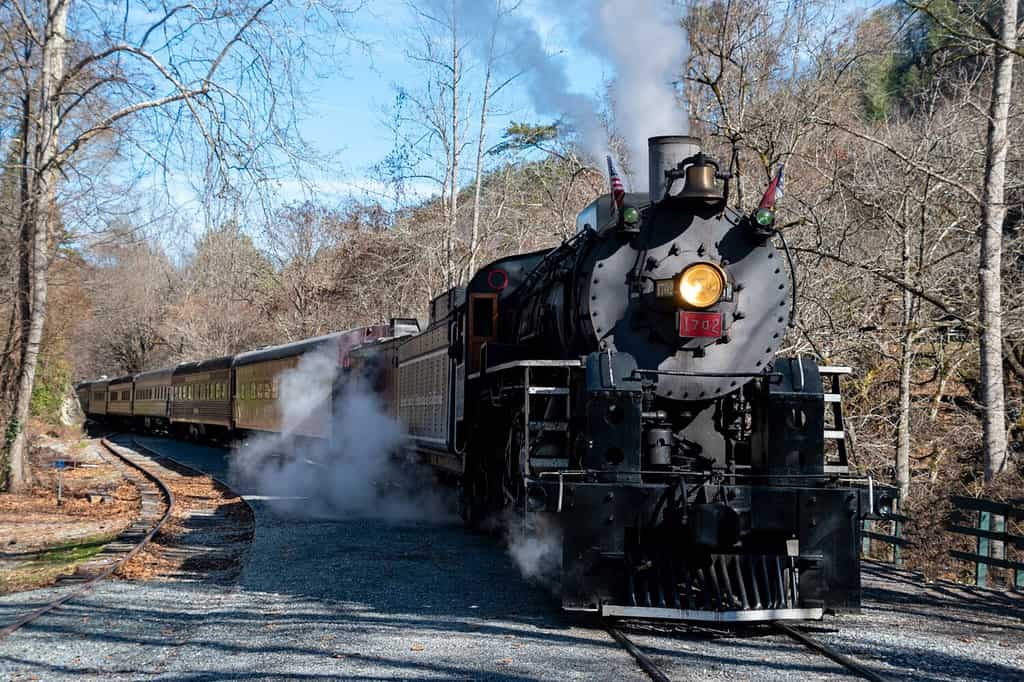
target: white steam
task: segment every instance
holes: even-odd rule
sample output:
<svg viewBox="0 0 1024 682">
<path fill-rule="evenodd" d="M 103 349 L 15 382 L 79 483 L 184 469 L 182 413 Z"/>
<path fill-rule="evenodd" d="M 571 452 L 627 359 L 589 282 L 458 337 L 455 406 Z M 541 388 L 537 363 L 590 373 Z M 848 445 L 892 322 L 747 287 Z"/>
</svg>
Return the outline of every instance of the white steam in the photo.
<svg viewBox="0 0 1024 682">
<path fill-rule="evenodd" d="M 674 84 L 680 79 L 687 53 L 687 40 L 676 9 L 665 0 L 541 0 L 542 9 L 575 31 L 580 46 L 614 67 L 611 108 L 613 132 L 625 142 L 632 191 L 647 191 L 647 137 L 688 132 L 688 120 Z M 598 166 L 609 148 L 607 128 L 601 118 L 599 102 L 587 95 L 570 91 L 566 60 L 548 53 L 533 21 L 517 13 L 506 13 L 503 0 L 462 0 L 458 4 L 460 20 L 471 35 L 479 36 L 473 47 L 486 51 L 489 46 L 487 38 L 498 21 L 499 54 L 509 62 L 507 71 L 519 74 L 536 114 L 563 118 L 577 131 L 582 153 Z"/>
<path fill-rule="evenodd" d="M 655 0 L 633 0 L 628 2 L 605 0 L 597 11 L 598 33 L 603 39 L 584 43 L 596 54 L 606 53 L 615 67 L 616 77 L 612 92 L 612 106 L 615 130 L 624 141 L 629 158 L 634 191 L 648 191 L 648 138 L 660 135 L 679 135 L 688 133 L 688 120 L 677 94 L 675 81 L 679 80 L 687 53 L 686 36 L 678 18 L 669 14 L 667 2 Z"/>
<path fill-rule="evenodd" d="M 556 515 L 545 513 L 531 513 L 524 516 L 517 512 L 509 511 L 502 516 L 500 523 L 504 531 L 507 547 L 510 555 L 525 578 L 536 582 L 556 593 L 559 589 L 562 561 L 562 549 L 563 535 L 561 526 Z"/>
<path fill-rule="evenodd" d="M 244 490 L 255 490 L 278 513 L 314 517 L 367 517 L 401 520 L 446 520 L 446 506 L 430 484 L 429 475 L 403 450 L 406 440 L 401 424 L 385 410 L 378 396 L 358 378 L 352 378 L 333 400 L 333 409 L 327 410 L 338 373 L 336 354 L 315 353 L 302 356 L 297 367 L 281 375 L 278 402 L 282 407 L 283 433 L 261 434 L 248 440 L 234 451 L 229 474 L 232 481 Z M 306 434 L 320 432 L 325 419 L 330 423 L 330 439 L 308 438 Z"/>
</svg>

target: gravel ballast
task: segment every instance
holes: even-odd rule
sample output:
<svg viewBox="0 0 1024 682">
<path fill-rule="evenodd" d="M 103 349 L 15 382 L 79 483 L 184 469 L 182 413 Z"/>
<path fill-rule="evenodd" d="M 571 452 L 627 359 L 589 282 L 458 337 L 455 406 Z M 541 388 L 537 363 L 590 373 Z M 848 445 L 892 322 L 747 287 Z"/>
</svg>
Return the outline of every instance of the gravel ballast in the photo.
<svg viewBox="0 0 1024 682">
<path fill-rule="evenodd" d="M 376 679 L 647 680 L 630 656 L 594 623 L 565 616 L 550 593 L 523 580 L 507 554 L 493 537 L 466 532 L 458 523 L 390 522 L 371 519 L 313 520 L 281 517 L 254 495 L 255 533 L 247 559 L 233 585 L 201 580 L 114 581 L 100 585 L 94 593 L 47 616 L 0 643 L 0 674 L 9 679 L 166 679 L 171 680 Z M 914 575 L 871 565 L 865 569 L 866 605 L 861 615 L 831 618 L 807 628 L 812 636 L 863 662 L 888 679 L 1011 679 L 1024 677 L 1022 599 L 944 586 L 924 587 Z M 625 632 L 663 667 L 672 680 L 852 679 L 834 663 L 767 628 L 748 628 L 740 632 L 626 625 Z M 159 439 L 140 439 L 143 444 L 223 478 L 228 474 L 223 450 Z M 0 616 L 6 618 L 45 598 L 43 590 L 0 598 Z"/>
</svg>

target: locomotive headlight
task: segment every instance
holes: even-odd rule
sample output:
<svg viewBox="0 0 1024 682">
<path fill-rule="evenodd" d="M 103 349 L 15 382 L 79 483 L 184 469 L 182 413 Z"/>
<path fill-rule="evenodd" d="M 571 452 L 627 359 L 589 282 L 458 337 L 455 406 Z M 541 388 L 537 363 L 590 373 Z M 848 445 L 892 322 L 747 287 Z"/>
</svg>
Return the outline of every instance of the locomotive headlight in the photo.
<svg viewBox="0 0 1024 682">
<path fill-rule="evenodd" d="M 686 268 L 678 278 L 677 290 L 681 299 L 686 305 L 696 308 L 707 308 L 718 302 L 723 296 L 726 286 L 725 273 L 718 267 L 710 263 L 696 263 Z"/>
</svg>

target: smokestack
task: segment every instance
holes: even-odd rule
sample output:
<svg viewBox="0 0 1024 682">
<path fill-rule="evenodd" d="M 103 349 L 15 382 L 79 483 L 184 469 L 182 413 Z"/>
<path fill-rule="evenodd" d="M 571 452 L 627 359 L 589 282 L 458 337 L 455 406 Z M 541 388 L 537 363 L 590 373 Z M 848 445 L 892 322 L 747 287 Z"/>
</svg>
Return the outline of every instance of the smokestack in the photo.
<svg viewBox="0 0 1024 682">
<path fill-rule="evenodd" d="M 667 185 L 665 174 L 667 170 L 676 168 L 681 161 L 701 151 L 700 141 L 697 137 L 678 135 L 669 135 L 648 138 L 649 162 L 649 195 L 652 202 L 656 202 L 664 198 Z M 676 182 L 672 188 L 672 196 L 676 195 L 683 190 L 684 182 Z"/>
</svg>

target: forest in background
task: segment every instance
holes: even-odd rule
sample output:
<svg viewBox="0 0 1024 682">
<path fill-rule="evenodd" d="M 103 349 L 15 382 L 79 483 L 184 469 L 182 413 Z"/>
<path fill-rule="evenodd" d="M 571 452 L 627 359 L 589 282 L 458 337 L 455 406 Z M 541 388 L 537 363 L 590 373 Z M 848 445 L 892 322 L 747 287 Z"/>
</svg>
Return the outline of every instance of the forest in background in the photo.
<svg viewBox="0 0 1024 682">
<path fill-rule="evenodd" d="M 986 483 L 982 433 L 988 403 L 983 395 L 979 272 L 991 158 L 988 141 L 997 58 L 998 18 L 1007 2 L 893 2 L 850 16 L 841 3 L 812 0 L 693 0 L 683 18 L 690 50 L 678 68 L 680 105 L 709 153 L 734 173 L 731 201 L 751 211 L 778 165 L 785 162 L 785 193 L 778 218 L 795 264 L 799 312 L 781 353 L 801 353 L 855 369 L 844 395 L 853 466 L 905 490 L 904 511 L 912 516 L 910 564 L 934 575 L 956 575 L 940 537 L 951 493 L 1019 498 L 1022 480 L 1015 467 L 1024 451 L 1024 132 L 1024 85 L 1018 53 L 1009 101 L 1001 248 L 1003 414 L 1009 464 L 1005 474 Z M 262 201 L 250 192 L 210 193 L 207 225 L 201 230 L 145 208 L 145 196 L 128 206 L 98 178 L 124 154 L 127 134 L 112 123 L 75 162 L 74 175 L 93 178 L 72 192 L 52 191 L 47 242 L 49 300 L 31 406 L 33 416 L 53 421 L 74 380 L 131 373 L 326 333 L 393 317 L 423 317 L 428 300 L 496 257 L 555 245 L 574 232 L 576 213 L 608 187 L 603 170 L 585 156 L 572 123 L 558 119 L 513 124 L 500 139 L 484 139 L 487 116 L 504 83 L 495 51 L 470 50 L 452 14 L 429 20 L 409 51 L 423 57 L 424 83 L 399 87 L 391 119 L 396 149 L 376 168 L 387 196 L 328 204 L 316 199 L 274 206 L 261 214 L 240 208 Z M 25 175 L 17 134 L 5 138 L 0 203 L 0 419 L 10 422 L 26 336 L 20 190 Z M 20 73 L 11 67 L 0 72 L 6 130 L 18 131 Z M 427 168 L 439 191 L 430 199 L 410 199 L 404 188 Z M 604 119 L 610 148 L 629 166 L 610 106 Z M 8 31 L 0 39 L 0 55 L 18 49 L 18 36 Z M 621 84 L 611 80 L 600 97 L 613 102 Z M 96 106 L 99 117 L 117 105 Z"/>
</svg>

